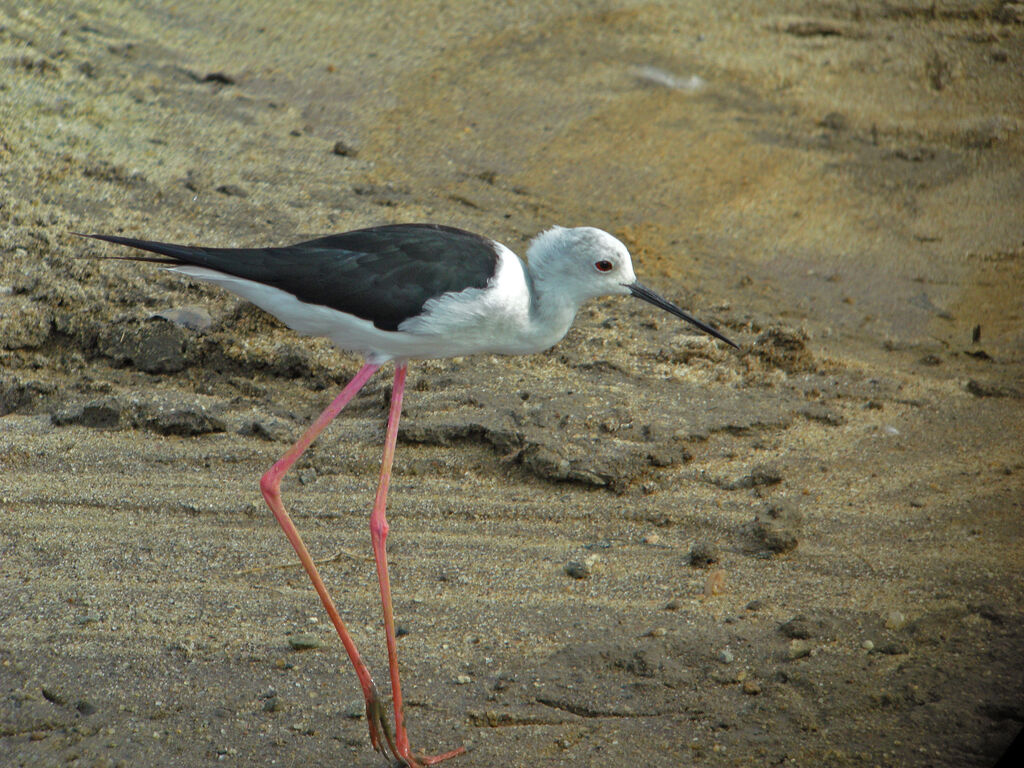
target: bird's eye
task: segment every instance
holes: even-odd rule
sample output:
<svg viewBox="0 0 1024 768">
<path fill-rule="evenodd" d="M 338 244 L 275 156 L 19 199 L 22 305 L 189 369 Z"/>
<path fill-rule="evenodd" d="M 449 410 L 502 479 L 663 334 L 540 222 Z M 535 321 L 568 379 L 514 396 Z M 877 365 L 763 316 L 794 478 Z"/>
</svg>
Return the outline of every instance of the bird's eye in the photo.
<svg viewBox="0 0 1024 768">
<path fill-rule="evenodd" d="M 608 272 L 612 270 L 614 266 L 612 262 L 607 260 L 602 260 L 595 263 L 595 267 L 598 271 L 603 272 Z"/>
</svg>

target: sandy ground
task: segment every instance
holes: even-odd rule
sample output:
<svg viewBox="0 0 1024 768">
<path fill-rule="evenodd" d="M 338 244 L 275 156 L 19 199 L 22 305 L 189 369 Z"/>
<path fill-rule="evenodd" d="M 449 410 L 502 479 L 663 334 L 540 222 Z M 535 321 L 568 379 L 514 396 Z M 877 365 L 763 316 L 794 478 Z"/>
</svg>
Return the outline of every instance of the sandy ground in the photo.
<svg viewBox="0 0 1024 768">
<path fill-rule="evenodd" d="M 24 766 L 373 765 L 357 683 L 312 591 L 258 494 L 257 480 L 359 365 L 321 340 L 301 339 L 230 296 L 140 264 L 91 258 L 116 251 L 69 234 L 95 231 L 210 245 L 271 244 L 388 221 L 436 221 L 487 233 L 521 252 L 532 235 L 550 224 L 604 226 L 630 245 L 640 277 L 741 342 L 736 353 L 643 304 L 609 299 L 587 306 L 567 338 L 548 353 L 518 360 L 484 357 L 413 365 L 390 502 L 390 549 L 411 733 L 417 749 L 470 748 L 455 766 L 990 766 L 1024 724 L 1024 401 L 1024 9 L 1004 2 L 657 3 L 243 2 L 72 0 L 60 3 L 0 2 L 0 764 Z M 367 529 L 390 383 L 385 369 L 285 481 L 286 498 L 380 684 L 387 678 Z M 566 574 L 570 561 L 590 564 L 585 579 Z"/>
</svg>

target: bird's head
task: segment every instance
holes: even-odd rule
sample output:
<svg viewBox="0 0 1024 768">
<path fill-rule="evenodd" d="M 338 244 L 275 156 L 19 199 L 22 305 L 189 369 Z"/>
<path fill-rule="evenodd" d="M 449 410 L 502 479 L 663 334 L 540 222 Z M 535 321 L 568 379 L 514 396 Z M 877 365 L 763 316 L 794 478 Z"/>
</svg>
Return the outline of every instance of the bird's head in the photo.
<svg viewBox="0 0 1024 768">
<path fill-rule="evenodd" d="M 543 290 L 554 289 L 578 305 L 587 299 L 607 295 L 633 295 L 682 319 L 734 347 L 738 346 L 712 327 L 700 321 L 637 281 L 628 249 L 621 241 L 605 231 L 591 227 L 566 228 L 555 226 L 543 232 L 532 241 L 527 252 L 531 272 L 536 280 L 543 284 Z"/>
<path fill-rule="evenodd" d="M 593 227 L 566 228 L 555 226 L 543 232 L 532 241 L 527 253 L 531 271 L 536 278 L 552 285 L 561 293 L 578 302 L 604 295 L 626 295 L 630 292 L 627 286 L 636 281 L 630 255 L 625 245 L 611 234 Z"/>
</svg>

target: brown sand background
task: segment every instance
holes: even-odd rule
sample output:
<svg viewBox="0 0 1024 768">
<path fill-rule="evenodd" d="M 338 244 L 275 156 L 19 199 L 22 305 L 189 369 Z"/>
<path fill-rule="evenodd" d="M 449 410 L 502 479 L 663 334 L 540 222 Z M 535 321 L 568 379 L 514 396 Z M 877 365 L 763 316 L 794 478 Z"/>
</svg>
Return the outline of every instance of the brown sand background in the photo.
<svg viewBox="0 0 1024 768">
<path fill-rule="evenodd" d="M 607 299 L 587 305 L 567 339 L 548 353 L 518 360 L 485 357 L 414 364 L 389 506 L 396 606 L 413 745 L 429 751 L 469 745 L 456 765 L 990 766 L 1024 723 L 1023 388 L 1024 336 L 1024 9 L 1005 2 L 350 2 L 0 2 L 0 762 L 11 765 L 381 765 L 367 745 L 358 687 L 313 593 L 258 494 L 257 480 L 359 365 L 321 340 L 300 339 L 229 295 L 140 264 L 84 258 L 116 252 L 69 234 L 94 231 L 217 246 L 269 244 L 390 221 L 436 221 L 487 233 L 522 253 L 531 235 L 552 224 L 604 226 L 630 245 L 641 278 L 742 342 L 739 354 L 638 302 Z M 384 371 L 320 441 L 285 484 L 285 496 L 316 557 L 331 558 L 323 573 L 380 683 L 387 679 L 367 530 L 390 382 Z M 586 579 L 565 574 L 570 560 L 591 564 Z"/>
</svg>

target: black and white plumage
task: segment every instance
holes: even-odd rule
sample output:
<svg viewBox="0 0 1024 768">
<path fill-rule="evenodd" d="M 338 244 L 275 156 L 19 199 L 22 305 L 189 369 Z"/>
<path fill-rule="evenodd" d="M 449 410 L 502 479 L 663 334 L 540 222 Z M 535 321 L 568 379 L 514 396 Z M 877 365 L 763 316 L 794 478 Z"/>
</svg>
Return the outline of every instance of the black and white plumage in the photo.
<svg viewBox="0 0 1024 768">
<path fill-rule="evenodd" d="M 636 296 L 676 315 L 732 345 L 727 338 L 637 282 L 627 248 L 613 236 L 597 228 L 552 228 L 533 239 L 524 264 L 511 250 L 496 241 L 460 229 L 430 224 L 397 224 L 357 230 L 281 247 L 259 248 L 201 248 L 106 235 L 90 237 L 155 253 L 158 257 L 130 257 L 167 264 L 174 271 L 217 284 L 253 302 L 302 334 L 330 337 L 339 348 L 363 354 L 368 362 L 468 355 L 483 352 L 517 354 L 544 351 L 566 334 L 582 302 L 595 296 L 619 294 Z"/>
<path fill-rule="evenodd" d="M 679 317 L 733 346 L 732 341 L 637 282 L 627 247 L 599 228 L 551 228 L 532 240 L 525 264 L 511 250 L 493 240 L 457 229 L 422 223 L 369 228 L 277 248 L 243 249 L 198 248 L 105 235 L 90 236 L 158 255 L 129 257 L 165 264 L 172 270 L 220 285 L 255 303 L 301 333 L 329 337 L 342 349 L 363 353 L 367 362 L 291 449 L 263 475 L 259 485 L 264 498 L 297 553 L 345 647 L 363 691 L 371 744 L 393 764 L 416 768 L 432 765 L 465 752 L 461 747 L 439 755 L 424 756 L 412 751 L 405 723 L 398 667 L 396 633 L 387 563 L 385 511 L 409 359 L 458 356 L 484 352 L 516 354 L 543 351 L 564 337 L 584 300 L 603 295 L 634 295 Z M 281 479 L 316 438 L 385 362 L 394 360 L 395 370 L 380 479 L 370 527 L 384 616 L 395 727 L 389 725 L 386 706 L 281 498 Z"/>
</svg>

